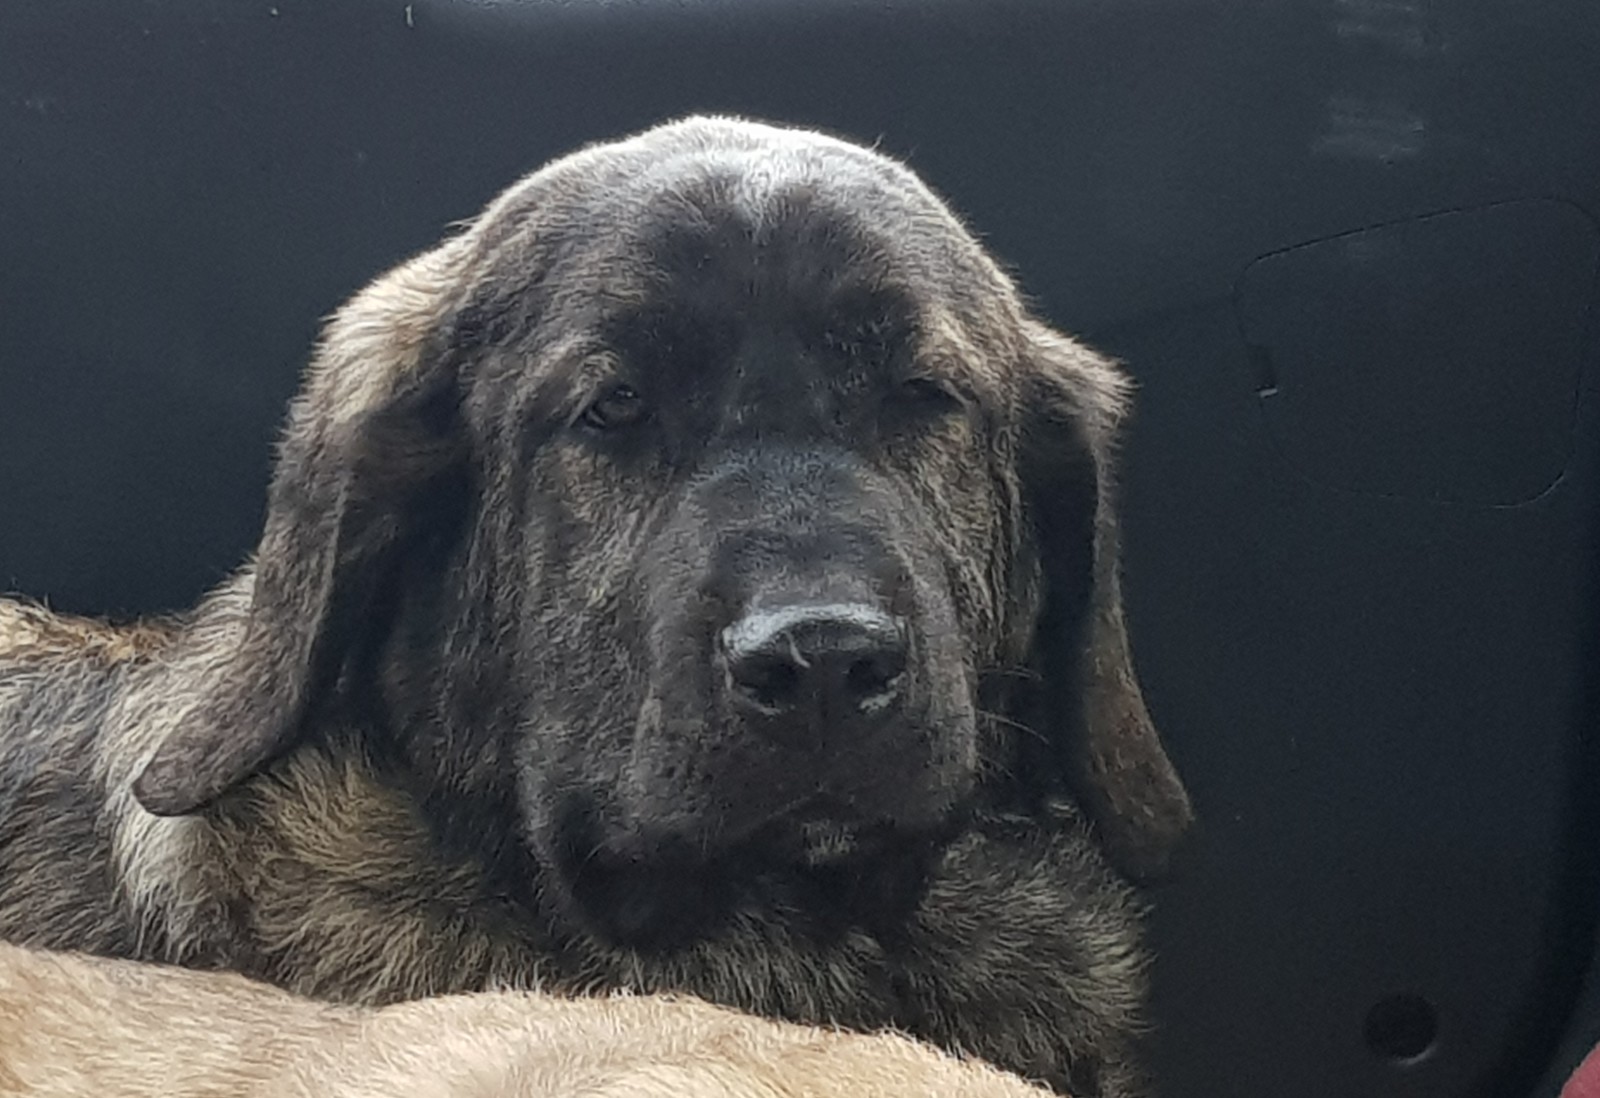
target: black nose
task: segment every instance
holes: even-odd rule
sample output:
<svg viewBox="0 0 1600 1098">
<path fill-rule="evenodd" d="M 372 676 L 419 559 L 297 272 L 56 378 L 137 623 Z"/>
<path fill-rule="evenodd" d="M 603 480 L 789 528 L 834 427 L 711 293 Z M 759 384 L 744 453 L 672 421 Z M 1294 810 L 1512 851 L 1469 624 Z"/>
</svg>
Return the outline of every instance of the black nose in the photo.
<svg viewBox="0 0 1600 1098">
<path fill-rule="evenodd" d="M 764 608 L 747 614 L 723 630 L 719 638 L 731 692 L 737 702 L 796 730 L 824 722 L 836 727 L 875 720 L 899 706 L 908 658 L 904 630 L 896 619 L 866 604 L 803 604 Z"/>
</svg>

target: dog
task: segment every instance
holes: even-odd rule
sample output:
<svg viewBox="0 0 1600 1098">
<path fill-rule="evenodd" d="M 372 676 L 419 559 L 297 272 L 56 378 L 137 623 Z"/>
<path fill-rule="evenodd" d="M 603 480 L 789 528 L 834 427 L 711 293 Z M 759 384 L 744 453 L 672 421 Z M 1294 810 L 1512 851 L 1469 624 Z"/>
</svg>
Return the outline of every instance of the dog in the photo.
<svg viewBox="0 0 1600 1098">
<path fill-rule="evenodd" d="M 485 992 L 419 1000 L 378 1009 L 318 1003 L 236 975 L 18 948 L 0 943 L 0 1094 L 44 1098 L 368 1098 L 404 1094 L 421 1098 L 559 1098 L 580 1092 L 593 1098 L 927 1098 L 1044 1098 L 1048 1092 L 975 1061 L 962 1061 L 894 1033 L 869 1036 L 765 1020 L 689 999 L 624 995 L 571 1000 L 530 992 Z"/>
<path fill-rule="evenodd" d="M 187 614 L 115 627 L 16 600 L 0 604 L 0 938 L 33 946 L 232 970 L 312 997 L 373 1005 L 497 985 L 679 993 L 790 1022 L 898 1029 L 1086 1098 L 1141 1093 L 1135 1042 L 1147 980 L 1139 883 L 1161 870 L 1193 813 L 1140 696 L 1119 596 L 1113 462 L 1131 385 L 1117 365 L 1043 323 L 944 201 L 898 161 L 832 136 L 731 118 L 692 117 L 568 154 L 513 185 L 459 232 L 369 284 L 330 319 L 287 418 L 254 558 Z"/>
</svg>

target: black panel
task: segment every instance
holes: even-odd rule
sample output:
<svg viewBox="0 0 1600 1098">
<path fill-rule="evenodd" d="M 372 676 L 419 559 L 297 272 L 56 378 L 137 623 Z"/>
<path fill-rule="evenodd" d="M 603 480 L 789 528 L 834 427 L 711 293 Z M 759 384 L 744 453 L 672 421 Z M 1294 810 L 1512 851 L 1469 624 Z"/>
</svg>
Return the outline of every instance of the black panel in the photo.
<svg viewBox="0 0 1600 1098">
<path fill-rule="evenodd" d="M 1302 472 L 1323 484 L 1358 492 L 1493 504 L 1524 503 L 1548 489 L 1566 469 L 1600 241 L 1594 222 L 1572 205 L 1548 201 L 1519 201 L 1476 210 L 1445 213 L 1355 232 L 1277 252 L 1251 263 L 1238 285 L 1237 306 L 1267 424 L 1282 455 Z"/>
<path fill-rule="evenodd" d="M 1204 820 L 1182 876 L 1159 894 L 1156 1067 L 1165 1095 L 1547 1095 L 1600 1028 L 1600 985 L 1578 997 L 1591 960 L 1600 853 L 1595 623 L 1597 463 L 1594 218 L 1600 211 L 1600 18 L 1590 0 L 819 0 L 6 0 L 0 7 L 0 582 L 75 610 L 133 612 L 186 604 L 247 552 L 258 530 L 272 437 L 321 315 L 547 156 L 693 109 L 734 111 L 834 128 L 900 154 L 955 201 L 1053 319 L 1125 357 L 1141 386 L 1127 453 L 1128 594 L 1141 673 Z"/>
<path fill-rule="evenodd" d="M 1571 538 L 1593 499 L 1593 474 L 1568 478 L 1534 503 L 1517 508 L 1437 504 L 1327 489 L 1286 466 L 1264 421 L 1232 310 L 1226 302 L 1104 341 L 1142 368 L 1143 398 L 1128 455 L 1128 598 L 1155 720 L 1175 738 L 1176 760 L 1196 798 L 1205 834 L 1159 912 L 1168 1074 L 1200 1094 L 1474 1094 L 1504 1068 L 1508 1038 L 1553 985 L 1549 966 L 1580 963 L 1546 952 L 1563 919 L 1564 781 L 1587 662 L 1581 639 L 1590 617 L 1576 581 L 1593 562 L 1593 544 Z M 1365 1036 L 1368 1013 L 1394 995 L 1419 995 L 1437 1011 L 1438 1042 L 1422 1061 L 1400 1066 L 1372 1053 Z"/>
</svg>

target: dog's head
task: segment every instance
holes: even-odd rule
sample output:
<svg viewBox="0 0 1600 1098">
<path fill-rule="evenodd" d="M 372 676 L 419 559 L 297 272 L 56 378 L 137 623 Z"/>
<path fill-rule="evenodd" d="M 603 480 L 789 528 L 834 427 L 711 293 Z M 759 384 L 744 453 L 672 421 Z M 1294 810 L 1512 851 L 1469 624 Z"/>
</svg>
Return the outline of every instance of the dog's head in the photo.
<svg viewBox="0 0 1600 1098">
<path fill-rule="evenodd" d="M 1113 365 L 1029 316 L 1008 278 L 915 175 L 883 156 L 818 134 L 723 119 L 691 119 L 561 158 L 505 192 L 466 231 L 373 283 L 334 318 L 291 415 L 274 480 L 247 624 L 229 663 L 136 782 L 137 797 L 154 813 L 191 812 L 283 753 L 334 706 L 361 706 L 393 733 L 384 745 L 436 795 L 512 803 L 528 848 L 573 907 L 597 916 L 710 860 L 815 866 L 873 856 L 948 830 L 974 803 L 1022 807 L 1064 794 L 1083 806 L 1116 863 L 1134 877 L 1158 867 L 1190 813 L 1139 696 L 1119 607 L 1109 461 L 1126 385 Z"/>
</svg>

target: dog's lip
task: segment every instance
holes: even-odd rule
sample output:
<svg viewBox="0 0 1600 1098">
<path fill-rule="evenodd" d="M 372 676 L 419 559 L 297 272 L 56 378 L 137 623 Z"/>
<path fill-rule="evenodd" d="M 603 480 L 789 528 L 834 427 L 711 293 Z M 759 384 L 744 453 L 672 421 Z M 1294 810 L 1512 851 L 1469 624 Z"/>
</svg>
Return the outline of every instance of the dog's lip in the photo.
<svg viewBox="0 0 1600 1098">
<path fill-rule="evenodd" d="M 864 813 L 851 796 L 820 788 L 796 797 L 768 812 L 765 817 L 745 829 L 748 836 L 774 830 L 796 831 L 808 828 L 825 827 L 852 834 L 897 829 L 895 820 L 889 816 Z"/>
<path fill-rule="evenodd" d="M 815 864 L 820 859 L 839 862 L 869 861 L 906 844 L 937 836 L 947 831 L 960 815 L 957 805 L 931 814 L 929 818 L 909 821 L 881 815 L 869 816 L 861 814 L 844 798 L 825 792 L 800 800 L 751 829 L 732 844 L 748 849 L 764 846 L 780 852 L 785 851 L 802 863 Z M 822 856 L 818 850 L 842 839 L 848 848 Z"/>
<path fill-rule="evenodd" d="M 847 796 L 819 790 L 794 798 L 736 826 L 714 825 L 708 834 L 705 819 L 686 817 L 618 835 L 604 846 L 611 854 L 632 862 L 652 862 L 661 851 L 671 848 L 681 856 L 693 850 L 690 860 L 709 864 L 730 858 L 737 860 L 763 851 L 781 861 L 811 862 L 815 860 L 814 847 L 829 840 L 845 840 L 852 852 L 838 860 L 869 857 L 907 841 L 945 831 L 960 813 L 954 804 L 945 810 L 930 810 L 928 818 L 909 821 L 878 814 L 863 814 Z"/>
<path fill-rule="evenodd" d="M 843 823 L 859 818 L 849 798 L 826 790 L 816 790 L 793 799 L 771 814 L 774 820 L 788 820 L 798 823 L 828 822 Z"/>
</svg>

